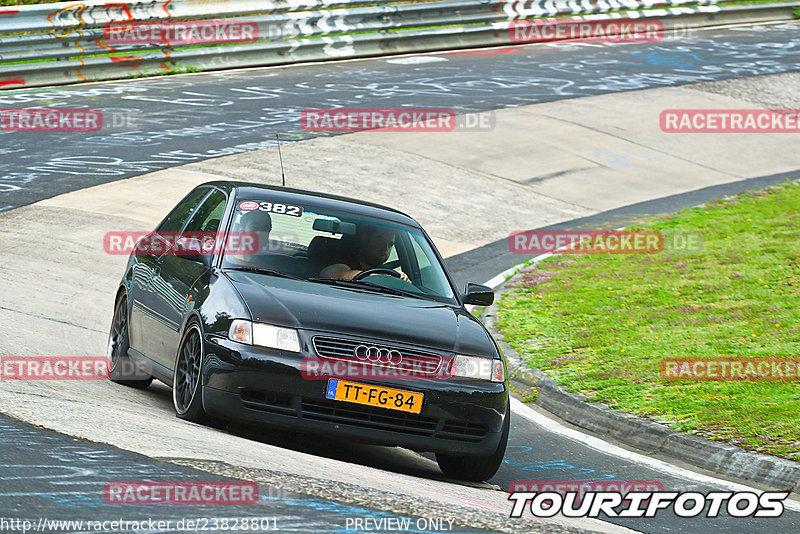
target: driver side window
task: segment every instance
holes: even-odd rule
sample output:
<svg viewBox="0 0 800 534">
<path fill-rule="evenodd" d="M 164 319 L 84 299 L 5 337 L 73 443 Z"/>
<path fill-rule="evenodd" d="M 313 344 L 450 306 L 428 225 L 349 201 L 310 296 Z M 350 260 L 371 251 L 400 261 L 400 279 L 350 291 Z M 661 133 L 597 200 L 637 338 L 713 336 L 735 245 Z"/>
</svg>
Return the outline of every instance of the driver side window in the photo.
<svg viewBox="0 0 800 534">
<path fill-rule="evenodd" d="M 180 231 L 186 221 L 209 192 L 209 188 L 205 187 L 196 189 L 189 194 L 183 201 L 174 208 L 157 229 L 156 232 L 160 234 L 165 234 Z"/>
<path fill-rule="evenodd" d="M 195 213 L 185 228 L 184 232 L 201 232 L 216 233 L 219 228 L 226 204 L 226 196 L 222 191 L 214 190 Z"/>
</svg>

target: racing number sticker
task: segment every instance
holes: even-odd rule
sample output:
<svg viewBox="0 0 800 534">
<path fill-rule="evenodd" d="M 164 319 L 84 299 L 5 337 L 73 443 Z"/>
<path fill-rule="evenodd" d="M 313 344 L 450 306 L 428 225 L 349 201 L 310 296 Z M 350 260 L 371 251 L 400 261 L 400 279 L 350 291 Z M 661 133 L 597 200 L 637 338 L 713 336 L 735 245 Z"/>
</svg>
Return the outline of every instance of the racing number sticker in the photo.
<svg viewBox="0 0 800 534">
<path fill-rule="evenodd" d="M 284 214 L 299 217 L 303 215 L 303 209 L 298 206 L 277 203 L 261 202 L 258 209 L 265 212 L 269 212 L 279 214 Z"/>
<path fill-rule="evenodd" d="M 303 208 L 299 206 L 278 203 L 250 201 L 245 201 L 240 203 L 239 208 L 242 211 L 248 211 L 259 210 L 265 212 L 288 215 L 298 217 L 302 216 L 303 212 Z"/>
</svg>

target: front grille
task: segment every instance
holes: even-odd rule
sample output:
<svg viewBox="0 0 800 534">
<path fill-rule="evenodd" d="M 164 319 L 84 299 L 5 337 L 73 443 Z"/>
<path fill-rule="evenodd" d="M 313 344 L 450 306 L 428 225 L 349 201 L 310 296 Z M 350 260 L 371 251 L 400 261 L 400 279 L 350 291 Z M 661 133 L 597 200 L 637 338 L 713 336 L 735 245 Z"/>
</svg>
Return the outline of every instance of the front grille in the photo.
<svg viewBox="0 0 800 534">
<path fill-rule="evenodd" d="M 444 438 L 471 441 L 479 441 L 487 435 L 486 428 L 480 425 L 463 421 L 455 421 L 447 420 L 438 436 Z"/>
<path fill-rule="evenodd" d="M 413 370 L 424 375 L 434 375 L 439 369 L 443 360 L 442 356 L 434 353 L 373 343 L 337 338 L 315 336 L 312 340 L 315 351 L 320 357 L 351 362 L 353 361 L 379 367 L 390 369 Z M 403 359 L 400 363 L 367 361 L 360 359 L 356 356 L 356 350 L 360 345 L 388 351 L 397 351 Z"/>
<path fill-rule="evenodd" d="M 302 405 L 302 416 L 307 419 L 346 424 L 369 428 L 379 429 L 425 436 L 433 436 L 438 420 L 417 415 L 400 412 L 391 412 L 380 408 L 364 407 L 324 401 L 317 401 L 303 400 Z"/>
<path fill-rule="evenodd" d="M 242 391 L 241 398 L 242 402 L 245 407 L 262 411 L 267 412 L 288 415 L 297 415 L 297 412 L 292 405 L 292 397 L 287 395 L 283 395 L 272 393 L 266 393 L 250 389 Z"/>
<path fill-rule="evenodd" d="M 452 420 L 444 420 L 380 408 L 332 401 L 325 399 L 312 399 L 289 396 L 284 394 L 268 393 L 247 389 L 240 394 L 243 405 L 248 408 L 278 415 L 303 418 L 308 420 L 347 425 L 412 435 L 471 442 L 481 441 L 488 433 L 485 427 L 471 422 Z"/>
</svg>

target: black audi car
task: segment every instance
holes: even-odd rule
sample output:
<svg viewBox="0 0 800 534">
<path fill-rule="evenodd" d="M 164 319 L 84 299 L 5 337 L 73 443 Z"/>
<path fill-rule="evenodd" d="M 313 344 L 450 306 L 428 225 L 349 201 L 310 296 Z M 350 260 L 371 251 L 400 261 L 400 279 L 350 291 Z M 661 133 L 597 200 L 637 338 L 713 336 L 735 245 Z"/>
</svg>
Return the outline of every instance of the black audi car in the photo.
<svg viewBox="0 0 800 534">
<path fill-rule="evenodd" d="M 135 387 L 148 387 L 154 378 L 172 387 L 176 416 L 193 421 L 243 421 L 434 453 L 444 474 L 465 480 L 487 480 L 497 471 L 505 452 L 510 418 L 507 366 L 496 344 L 482 324 L 465 309 L 465 305 L 490 305 L 495 296 L 489 287 L 468 283 L 463 293 L 455 287 L 432 240 L 414 219 L 392 208 L 336 196 L 242 182 L 217 181 L 194 188 L 132 252 L 117 292 L 108 347 L 112 381 Z"/>
</svg>

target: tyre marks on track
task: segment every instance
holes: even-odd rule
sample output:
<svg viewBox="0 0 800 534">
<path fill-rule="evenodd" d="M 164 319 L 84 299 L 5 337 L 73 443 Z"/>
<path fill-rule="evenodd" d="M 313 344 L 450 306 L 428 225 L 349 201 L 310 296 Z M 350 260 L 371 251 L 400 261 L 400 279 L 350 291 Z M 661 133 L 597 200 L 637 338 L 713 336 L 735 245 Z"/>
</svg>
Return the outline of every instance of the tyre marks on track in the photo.
<svg viewBox="0 0 800 534">
<path fill-rule="evenodd" d="M 226 478 L 170 463 L 162 462 L 109 446 L 85 441 L 31 426 L 0 415 L 0 519 L 27 519 L 35 525 L 43 518 L 52 521 L 148 521 L 172 521 L 172 527 L 158 532 L 179 532 L 178 521 L 184 518 L 235 519 L 265 519 L 280 532 L 344 532 L 348 517 L 370 517 L 375 519 L 404 518 L 399 515 L 285 491 L 278 488 L 259 485 L 259 503 L 250 506 L 234 505 L 219 506 L 141 505 L 136 506 L 107 504 L 103 497 L 104 485 L 109 482 L 145 480 L 154 481 L 214 481 Z M 453 525 L 451 532 L 484 532 Z M 411 528 L 408 532 L 423 534 L 434 530 Z M 413 526 L 417 519 L 405 517 Z"/>
<path fill-rule="evenodd" d="M 800 70 L 800 38 L 797 22 L 778 25 L 705 31 L 686 39 L 619 46 L 583 46 L 562 43 L 543 56 L 538 46 L 518 47 L 518 53 L 447 55 L 448 62 L 402 63 L 388 59 L 306 65 L 277 69 L 257 69 L 39 90 L 0 91 L 0 107 L 62 106 L 89 107 L 128 113 L 132 123 L 102 134 L 0 132 L 0 205 L 20 206 L 72 190 L 218 156 L 272 147 L 274 131 L 284 132 L 286 142 L 311 138 L 319 134 L 300 129 L 300 113 L 304 108 L 379 107 L 446 107 L 460 114 L 607 93 Z"/>
</svg>

